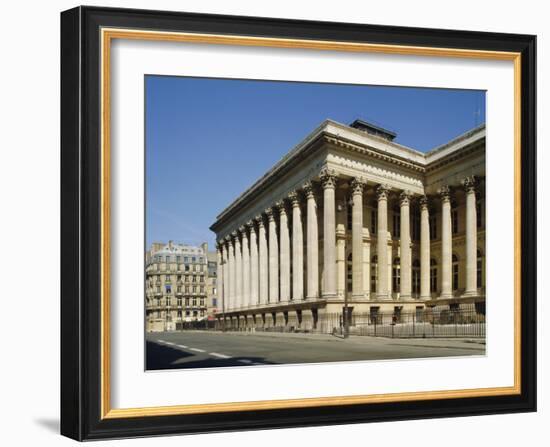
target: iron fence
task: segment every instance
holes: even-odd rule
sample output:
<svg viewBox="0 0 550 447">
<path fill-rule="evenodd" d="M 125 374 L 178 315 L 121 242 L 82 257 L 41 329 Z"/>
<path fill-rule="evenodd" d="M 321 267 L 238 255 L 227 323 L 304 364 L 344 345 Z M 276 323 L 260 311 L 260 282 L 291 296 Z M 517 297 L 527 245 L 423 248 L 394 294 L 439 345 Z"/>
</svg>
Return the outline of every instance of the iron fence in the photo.
<svg viewBox="0 0 550 447">
<path fill-rule="evenodd" d="M 431 337 L 448 338 L 458 337 L 481 338 L 485 337 L 486 324 L 484 312 L 473 305 L 469 306 L 463 305 L 459 308 L 455 309 L 447 307 L 417 309 L 412 312 L 397 311 L 391 312 L 377 312 L 363 313 L 351 312 L 349 319 L 349 334 L 354 335 L 399 338 L 427 338 Z M 222 319 L 219 319 L 212 323 L 214 330 L 239 331 L 322 333 L 326 334 L 343 335 L 344 331 L 344 313 L 321 313 L 304 311 L 301 315 L 294 313 L 260 314 Z"/>
</svg>

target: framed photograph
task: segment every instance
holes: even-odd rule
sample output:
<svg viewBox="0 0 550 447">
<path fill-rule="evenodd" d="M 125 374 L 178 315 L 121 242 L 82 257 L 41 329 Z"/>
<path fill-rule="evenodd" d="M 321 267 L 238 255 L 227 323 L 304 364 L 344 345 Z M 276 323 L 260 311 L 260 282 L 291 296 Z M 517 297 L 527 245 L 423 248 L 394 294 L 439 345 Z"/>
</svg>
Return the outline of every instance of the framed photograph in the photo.
<svg viewBox="0 0 550 447">
<path fill-rule="evenodd" d="M 525 35 L 88 7 L 78 7 L 61 13 L 61 219 L 62 225 L 61 434 L 80 440 L 274 428 L 536 411 L 536 267 L 535 36 Z"/>
</svg>

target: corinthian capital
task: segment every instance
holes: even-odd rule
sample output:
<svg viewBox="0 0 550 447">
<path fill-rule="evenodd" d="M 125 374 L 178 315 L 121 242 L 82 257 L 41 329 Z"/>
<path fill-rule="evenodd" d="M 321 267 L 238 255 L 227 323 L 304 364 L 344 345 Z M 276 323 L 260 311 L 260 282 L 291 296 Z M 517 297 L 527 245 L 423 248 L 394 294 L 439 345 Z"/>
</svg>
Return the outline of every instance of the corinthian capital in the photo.
<svg viewBox="0 0 550 447">
<path fill-rule="evenodd" d="M 387 200 L 388 195 L 391 190 L 390 186 L 385 184 L 381 184 L 376 187 L 376 192 L 378 200 Z"/>
<path fill-rule="evenodd" d="M 323 189 L 331 188 L 335 188 L 336 187 L 337 177 L 336 171 L 333 171 L 335 170 L 324 167 L 320 172 L 319 177 L 320 177 Z"/>
<path fill-rule="evenodd" d="M 478 182 L 475 176 L 471 176 L 464 178 L 461 182 L 467 193 L 475 193 Z"/>
<path fill-rule="evenodd" d="M 288 197 L 291 203 L 292 207 L 299 207 L 300 205 L 299 195 L 297 191 L 293 190 L 295 191 L 290 192 Z"/>
<path fill-rule="evenodd" d="M 427 209 L 429 206 L 429 200 L 427 196 L 426 195 L 422 195 L 418 200 L 419 203 L 422 209 Z"/>
<path fill-rule="evenodd" d="M 275 206 L 279 211 L 280 215 L 285 214 L 286 214 L 286 204 L 284 200 L 280 200 L 276 202 Z"/>
<path fill-rule="evenodd" d="M 439 188 L 438 192 L 440 196 L 442 201 L 446 202 L 451 200 L 451 188 L 447 185 L 443 185 L 443 186 Z"/>
<path fill-rule="evenodd" d="M 366 181 L 362 178 L 360 177 L 356 177 L 351 180 L 350 185 L 352 195 L 361 195 L 366 185 Z"/>
<path fill-rule="evenodd" d="M 263 215 L 259 215 L 257 216 L 256 216 L 254 220 L 255 220 L 258 225 L 259 228 L 263 228 L 264 226 L 264 220 L 262 216 Z"/>
<path fill-rule="evenodd" d="M 272 208 L 268 208 L 265 210 L 265 214 L 267 215 L 269 222 L 274 221 L 275 218 L 274 213 L 274 207 L 270 207 Z"/>
<path fill-rule="evenodd" d="M 409 205 L 410 203 L 410 201 L 413 196 L 412 192 L 406 190 L 401 192 L 399 197 L 400 203 L 402 206 L 405 205 Z"/>
<path fill-rule="evenodd" d="M 303 188 L 305 194 L 308 200 L 315 197 L 315 193 L 313 183 L 310 181 L 306 181 L 308 182 L 304 183 Z"/>
</svg>

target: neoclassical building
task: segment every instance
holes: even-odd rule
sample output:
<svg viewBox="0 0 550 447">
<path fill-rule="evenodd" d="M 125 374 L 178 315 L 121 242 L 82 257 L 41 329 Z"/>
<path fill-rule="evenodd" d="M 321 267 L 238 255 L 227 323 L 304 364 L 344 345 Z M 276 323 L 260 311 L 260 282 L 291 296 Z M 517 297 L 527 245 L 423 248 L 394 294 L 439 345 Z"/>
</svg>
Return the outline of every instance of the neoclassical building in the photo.
<svg viewBox="0 0 550 447">
<path fill-rule="evenodd" d="M 485 126 L 478 127 L 426 153 L 393 142 L 394 133 L 358 119 L 348 126 L 327 119 L 223 211 L 211 227 L 217 237 L 218 278 L 220 303 L 216 316 L 239 326 L 312 325 L 323 314 L 342 313 L 345 300 L 350 313 L 367 313 L 412 311 L 437 306 L 459 308 L 467 303 L 483 314 L 485 309 Z"/>
<path fill-rule="evenodd" d="M 204 242 L 200 247 L 170 242 L 166 243 L 153 243 L 150 249 L 146 253 L 145 276 L 145 292 L 146 332 L 170 331 L 180 329 L 184 322 L 199 321 L 207 318 L 209 310 L 213 309 L 212 292 L 216 292 L 215 288 L 210 287 L 211 282 L 209 278 L 212 274 L 208 264 L 208 246 Z"/>
</svg>

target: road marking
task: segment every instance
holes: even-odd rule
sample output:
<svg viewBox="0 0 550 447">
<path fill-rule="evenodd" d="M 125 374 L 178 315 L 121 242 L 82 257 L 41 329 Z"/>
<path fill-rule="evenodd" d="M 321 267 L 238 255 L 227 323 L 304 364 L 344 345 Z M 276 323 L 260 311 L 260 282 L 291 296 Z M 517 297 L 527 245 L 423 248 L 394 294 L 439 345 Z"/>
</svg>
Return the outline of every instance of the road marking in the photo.
<svg viewBox="0 0 550 447">
<path fill-rule="evenodd" d="M 165 344 L 173 346 L 175 345 L 175 343 L 169 342 L 165 342 Z"/>
<path fill-rule="evenodd" d="M 245 359 L 239 359 L 238 361 L 242 363 L 248 364 L 252 364 L 253 362 L 251 360 Z"/>
<path fill-rule="evenodd" d="M 204 352 L 206 351 L 201 349 L 195 348 L 190 348 L 190 350 L 197 352 L 205 353 Z"/>
<path fill-rule="evenodd" d="M 177 346 L 184 349 L 188 349 L 188 346 L 182 345 L 175 345 Z"/>
<path fill-rule="evenodd" d="M 158 340 L 159 343 L 167 343 L 163 340 Z"/>
<path fill-rule="evenodd" d="M 220 358 L 224 359 L 228 359 L 232 357 L 226 355 L 213 352 L 212 351 L 209 355 Z"/>
</svg>

